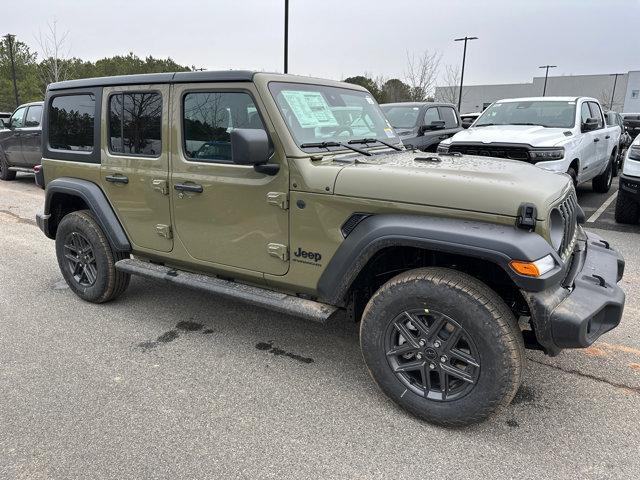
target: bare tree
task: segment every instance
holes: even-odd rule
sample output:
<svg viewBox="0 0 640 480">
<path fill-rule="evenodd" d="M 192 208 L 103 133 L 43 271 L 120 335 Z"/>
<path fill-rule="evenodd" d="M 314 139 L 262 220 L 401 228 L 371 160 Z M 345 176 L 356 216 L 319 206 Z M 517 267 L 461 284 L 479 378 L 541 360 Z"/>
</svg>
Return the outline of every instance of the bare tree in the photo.
<svg viewBox="0 0 640 480">
<path fill-rule="evenodd" d="M 438 87 L 436 100 L 453 104 L 457 104 L 458 100 L 460 79 L 460 68 L 457 66 L 447 65 L 441 78 L 441 86 Z M 463 90 L 463 99 L 465 95 Z"/>
<path fill-rule="evenodd" d="M 611 90 L 609 89 L 603 89 L 600 93 L 600 94 L 596 96 L 597 99 L 600 103 L 602 107 L 603 111 L 607 111 L 611 109 Z"/>
<path fill-rule="evenodd" d="M 66 79 L 68 64 L 67 60 L 69 53 L 69 48 L 67 44 L 67 39 L 69 32 L 60 33 L 57 28 L 57 20 L 54 20 L 47 24 L 48 30 L 44 34 L 41 30 L 36 40 L 39 46 L 42 57 L 40 64 L 40 72 L 45 85 Z"/>
<path fill-rule="evenodd" d="M 405 79 L 411 88 L 411 99 L 414 101 L 421 101 L 431 94 L 436 82 L 441 56 L 438 52 L 432 52 L 425 50 L 422 54 L 418 55 L 407 52 L 407 68 L 405 74 Z"/>
</svg>

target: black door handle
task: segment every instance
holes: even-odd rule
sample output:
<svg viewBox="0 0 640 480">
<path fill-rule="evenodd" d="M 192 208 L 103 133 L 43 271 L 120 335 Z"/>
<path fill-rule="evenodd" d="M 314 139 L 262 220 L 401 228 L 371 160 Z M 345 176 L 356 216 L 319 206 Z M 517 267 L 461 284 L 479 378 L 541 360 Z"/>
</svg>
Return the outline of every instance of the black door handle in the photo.
<svg viewBox="0 0 640 480">
<path fill-rule="evenodd" d="M 594 141 L 595 143 L 596 141 L 596 143 L 600 141 L 600 139 L 599 138 L 595 138 Z"/>
<path fill-rule="evenodd" d="M 195 193 L 202 193 L 204 188 L 200 185 L 196 184 L 174 184 L 174 189 L 178 191 L 183 191 Z"/>
<path fill-rule="evenodd" d="M 439 139 L 443 140 L 448 138 L 448 135 L 442 135 L 438 137 Z"/>
<path fill-rule="evenodd" d="M 106 177 L 105 175 L 105 180 L 109 182 L 114 183 L 128 184 L 129 180 L 128 177 L 121 175 L 107 175 Z"/>
<path fill-rule="evenodd" d="M 610 139 L 610 136 L 608 135 L 604 138 L 606 139 Z"/>
</svg>

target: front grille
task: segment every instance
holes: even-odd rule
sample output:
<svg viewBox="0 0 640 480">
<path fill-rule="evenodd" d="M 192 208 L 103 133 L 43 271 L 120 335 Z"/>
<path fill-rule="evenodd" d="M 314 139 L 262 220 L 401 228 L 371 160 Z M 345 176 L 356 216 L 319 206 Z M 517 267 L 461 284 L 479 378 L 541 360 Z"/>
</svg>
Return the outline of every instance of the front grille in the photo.
<svg viewBox="0 0 640 480">
<path fill-rule="evenodd" d="M 476 144 L 451 144 L 448 152 L 458 152 L 462 154 L 509 159 L 530 162 L 530 156 L 527 148 L 523 147 L 511 146 Z"/>
<path fill-rule="evenodd" d="M 578 204 L 575 192 L 572 190 L 570 194 L 556 207 L 560 213 L 564 221 L 564 237 L 558 252 L 562 259 L 565 260 L 572 254 L 575 243 L 577 232 L 577 216 Z"/>
</svg>

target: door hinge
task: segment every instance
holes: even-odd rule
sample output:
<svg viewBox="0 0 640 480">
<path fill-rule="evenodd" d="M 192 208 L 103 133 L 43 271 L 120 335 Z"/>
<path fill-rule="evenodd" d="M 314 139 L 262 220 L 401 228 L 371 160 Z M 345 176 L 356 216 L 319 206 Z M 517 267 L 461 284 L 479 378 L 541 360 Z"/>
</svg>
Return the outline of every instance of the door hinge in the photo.
<svg viewBox="0 0 640 480">
<path fill-rule="evenodd" d="M 160 192 L 164 195 L 168 195 L 169 193 L 169 188 L 168 183 L 166 180 L 160 179 L 153 179 L 152 182 L 153 189 Z"/>
<path fill-rule="evenodd" d="M 172 237 L 172 230 L 170 226 L 168 225 L 162 224 L 158 224 L 154 226 L 158 235 L 167 239 L 171 239 Z"/>
<path fill-rule="evenodd" d="M 267 192 L 267 201 L 268 203 L 279 207 L 284 210 L 286 210 L 289 208 L 288 203 L 288 194 L 283 192 Z"/>
<path fill-rule="evenodd" d="M 289 250 L 287 246 L 282 244 L 272 243 L 268 243 L 268 251 L 269 255 L 279 258 L 283 261 L 289 261 Z"/>
</svg>

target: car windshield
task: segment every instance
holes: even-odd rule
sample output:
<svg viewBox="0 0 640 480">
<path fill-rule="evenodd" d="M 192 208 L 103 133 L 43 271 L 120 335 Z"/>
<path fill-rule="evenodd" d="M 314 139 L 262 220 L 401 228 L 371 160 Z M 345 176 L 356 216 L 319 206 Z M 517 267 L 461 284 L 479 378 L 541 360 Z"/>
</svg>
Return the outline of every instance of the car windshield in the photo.
<svg viewBox="0 0 640 480">
<path fill-rule="evenodd" d="M 573 128 L 575 121 L 575 112 L 576 106 L 575 101 L 512 101 L 508 102 L 498 102 L 487 108 L 476 122 L 474 127 L 480 127 L 490 125 L 534 125 L 552 128 Z"/>
<path fill-rule="evenodd" d="M 394 128 L 405 129 L 409 129 L 414 128 L 417 123 L 420 109 L 414 106 L 381 105 L 382 110 L 389 121 Z"/>
<path fill-rule="evenodd" d="M 376 102 L 368 92 L 328 86 L 277 82 L 271 82 L 269 87 L 279 109 L 296 143 L 303 148 L 324 149 L 324 147 L 314 146 L 302 147 L 306 145 L 333 142 L 347 143 L 353 140 L 366 139 L 380 139 L 396 145 L 400 141 Z"/>
</svg>

